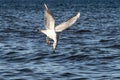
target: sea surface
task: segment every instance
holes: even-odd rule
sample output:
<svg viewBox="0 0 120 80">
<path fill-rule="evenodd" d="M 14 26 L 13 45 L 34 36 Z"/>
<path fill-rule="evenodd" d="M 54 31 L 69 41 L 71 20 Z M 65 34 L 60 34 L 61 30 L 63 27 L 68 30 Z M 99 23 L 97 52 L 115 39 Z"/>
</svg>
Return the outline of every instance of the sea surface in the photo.
<svg viewBox="0 0 120 80">
<path fill-rule="evenodd" d="M 62 22 L 67 20 L 78 12 L 82 13 L 79 20 L 73 25 L 68 29 L 64 30 L 62 33 L 58 33 L 59 39 L 57 48 L 54 54 L 52 50 L 52 43 L 49 47 L 45 41 L 45 35 L 41 33 L 37 32 L 37 28 L 45 29 L 44 24 L 44 17 L 43 19 L 44 13 L 43 14 L 44 6 L 44 0 L 40 2 L 40 0 L 30 0 L 31 2 L 27 0 L 1 0 L 0 11 L 0 80 L 120 80 L 120 3 L 115 0 L 108 0 L 112 2 L 106 2 L 106 0 L 97 2 L 91 2 L 92 0 L 88 2 L 77 0 L 76 1 L 70 0 L 64 0 L 60 1 L 50 0 L 46 3 L 50 11 L 54 17 L 56 21 L 56 26 Z M 53 42 L 51 39 L 51 43 Z"/>
</svg>

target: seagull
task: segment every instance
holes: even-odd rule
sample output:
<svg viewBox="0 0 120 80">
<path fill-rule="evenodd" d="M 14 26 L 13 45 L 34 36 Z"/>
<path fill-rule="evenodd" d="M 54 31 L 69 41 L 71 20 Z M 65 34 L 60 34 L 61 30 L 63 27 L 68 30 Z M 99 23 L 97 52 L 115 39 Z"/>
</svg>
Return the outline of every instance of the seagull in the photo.
<svg viewBox="0 0 120 80">
<path fill-rule="evenodd" d="M 79 12 L 71 18 L 64 22 L 63 22 L 55 27 L 55 21 L 48 9 L 47 5 L 45 3 L 44 6 L 44 24 L 46 29 L 45 30 L 41 30 L 39 27 L 38 31 L 46 35 L 46 42 L 49 46 L 50 44 L 50 40 L 51 38 L 54 42 L 53 43 L 53 50 L 54 52 L 57 46 L 58 40 L 57 36 L 57 32 L 61 32 L 69 27 L 75 23 L 80 16 L 80 12 Z"/>
</svg>

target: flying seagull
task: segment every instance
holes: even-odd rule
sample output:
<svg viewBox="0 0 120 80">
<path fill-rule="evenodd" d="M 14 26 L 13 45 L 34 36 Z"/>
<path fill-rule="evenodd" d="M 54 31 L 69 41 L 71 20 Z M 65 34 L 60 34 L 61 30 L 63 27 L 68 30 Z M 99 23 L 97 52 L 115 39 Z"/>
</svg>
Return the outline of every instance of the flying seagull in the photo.
<svg viewBox="0 0 120 80">
<path fill-rule="evenodd" d="M 46 4 L 44 4 L 44 24 L 46 28 L 46 30 L 44 30 L 38 29 L 38 31 L 46 35 L 46 42 L 49 46 L 50 44 L 50 40 L 51 38 L 54 42 L 53 43 L 53 51 L 55 51 L 57 44 L 58 40 L 56 32 L 60 32 L 66 29 L 75 23 L 80 16 L 80 12 L 79 12 L 74 16 L 68 20 L 60 24 L 55 27 L 55 21 L 51 14 L 50 13 Z"/>
</svg>

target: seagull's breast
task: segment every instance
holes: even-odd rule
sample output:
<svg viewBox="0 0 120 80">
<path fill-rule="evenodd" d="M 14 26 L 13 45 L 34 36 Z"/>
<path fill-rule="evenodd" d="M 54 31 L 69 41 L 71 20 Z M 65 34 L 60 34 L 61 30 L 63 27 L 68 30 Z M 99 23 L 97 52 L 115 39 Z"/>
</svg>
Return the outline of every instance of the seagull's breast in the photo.
<svg viewBox="0 0 120 80">
<path fill-rule="evenodd" d="M 47 36 L 52 39 L 56 37 L 56 32 L 53 30 L 47 30 L 46 33 Z"/>
</svg>

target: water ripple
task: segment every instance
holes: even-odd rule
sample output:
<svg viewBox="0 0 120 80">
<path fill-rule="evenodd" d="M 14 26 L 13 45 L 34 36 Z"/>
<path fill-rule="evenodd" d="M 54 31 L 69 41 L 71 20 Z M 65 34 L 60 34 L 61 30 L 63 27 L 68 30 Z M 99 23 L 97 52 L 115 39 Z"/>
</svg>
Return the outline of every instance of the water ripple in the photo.
<svg viewBox="0 0 120 80">
<path fill-rule="evenodd" d="M 86 4 L 80 4 L 76 1 L 69 2 L 68 0 L 64 1 L 64 5 L 62 1 L 54 2 L 57 4 L 49 3 L 48 6 L 51 12 L 52 12 L 57 24 L 64 21 L 75 13 L 79 11 L 81 12 L 81 16 L 77 23 L 68 29 L 58 34 L 59 37 L 58 46 L 55 53 L 52 52 L 52 46 L 47 46 L 45 39 L 45 35 L 37 32 L 36 29 L 39 27 L 44 29 L 43 12 L 43 7 L 40 5 L 38 6 L 37 0 L 31 4 L 24 5 L 27 1 L 21 5 L 14 1 L 13 0 L 12 6 L 8 6 L 8 4 L 11 4 L 11 0 L 5 4 L 6 0 L 1 2 L 5 5 L 1 7 L 0 22 L 0 80 L 94 80 L 120 80 L 120 54 L 119 56 L 120 48 L 120 26 L 119 28 L 120 22 L 120 15 L 119 17 L 120 12 L 120 8 L 118 2 L 113 1 L 114 3 L 109 2 L 103 3 L 99 3 L 95 2 L 90 4 L 84 3 Z M 43 2 L 40 4 L 43 4 L 44 0 Z"/>
</svg>

